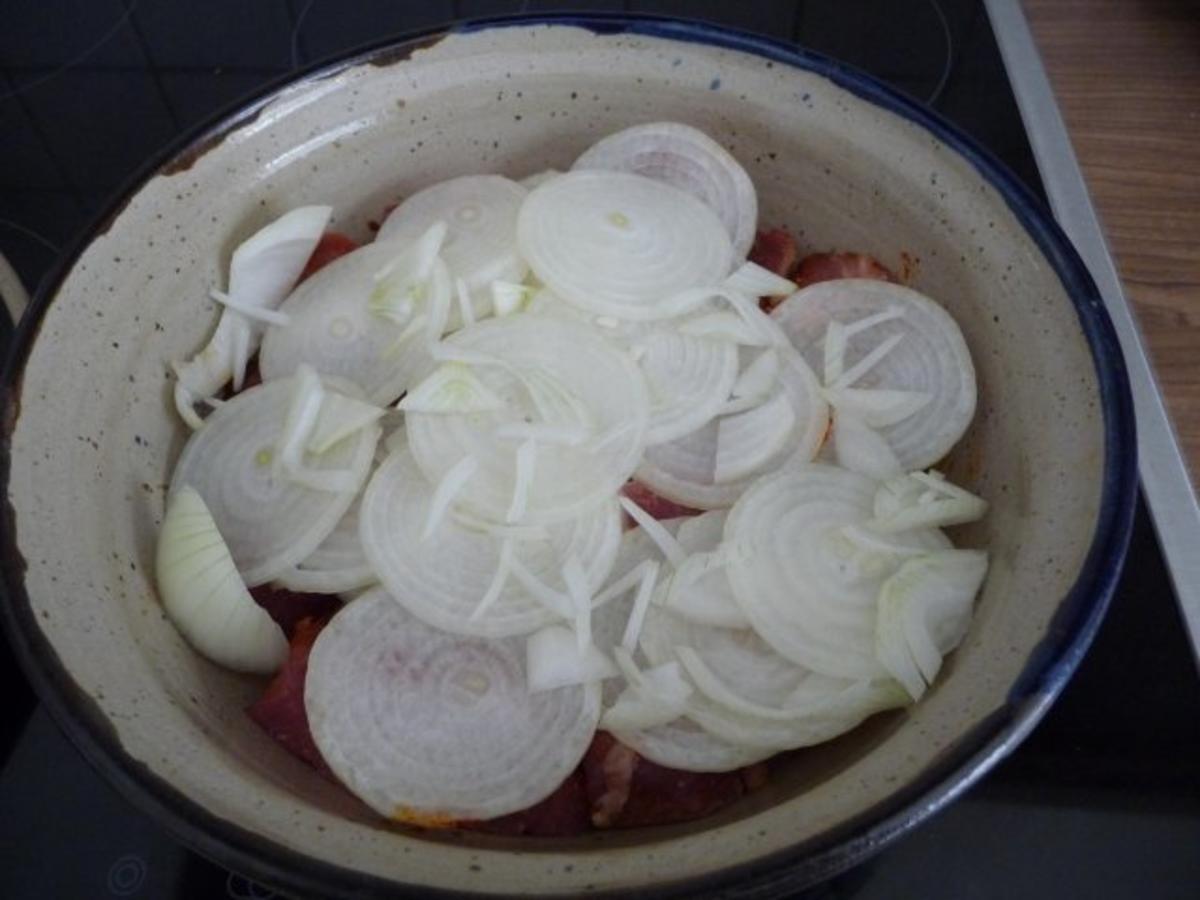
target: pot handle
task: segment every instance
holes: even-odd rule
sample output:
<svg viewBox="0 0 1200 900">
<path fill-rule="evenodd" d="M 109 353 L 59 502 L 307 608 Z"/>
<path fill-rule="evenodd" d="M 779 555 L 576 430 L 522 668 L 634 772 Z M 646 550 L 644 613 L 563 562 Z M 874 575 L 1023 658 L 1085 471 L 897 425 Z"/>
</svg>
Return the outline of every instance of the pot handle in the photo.
<svg viewBox="0 0 1200 900">
<path fill-rule="evenodd" d="M 14 326 L 19 322 L 29 302 L 29 296 L 22 283 L 20 278 L 4 256 L 0 253 L 0 294 Z"/>
</svg>

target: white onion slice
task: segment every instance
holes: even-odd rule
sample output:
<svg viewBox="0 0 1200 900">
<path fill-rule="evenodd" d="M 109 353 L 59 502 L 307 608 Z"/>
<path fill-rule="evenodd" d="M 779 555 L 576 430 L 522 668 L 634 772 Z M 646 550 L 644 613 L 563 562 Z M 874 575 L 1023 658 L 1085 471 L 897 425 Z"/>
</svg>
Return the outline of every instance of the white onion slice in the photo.
<svg viewBox="0 0 1200 900">
<path fill-rule="evenodd" d="M 354 397 L 334 391 L 324 393 L 317 418 L 307 442 L 306 451 L 316 454 L 323 454 L 337 444 L 354 434 L 378 421 L 385 413 L 384 409 Z"/>
<path fill-rule="evenodd" d="M 590 311 L 635 320 L 661 319 L 676 315 L 703 302 L 704 296 L 690 296 L 688 289 L 718 284 L 729 272 L 734 254 L 721 221 L 703 202 L 674 187 L 633 174 L 598 171 L 572 171 L 531 191 L 518 218 L 518 245 L 539 280 L 569 303 Z"/>
<path fill-rule="evenodd" d="M 707 135 L 696 128 L 678 122 L 658 122 L 631 127 L 615 133 L 595 143 L 575 161 L 572 170 L 597 169 L 630 172 L 672 185 L 695 196 L 715 212 L 727 230 L 736 257 L 745 258 L 753 242 L 757 225 L 757 200 L 753 184 L 743 168 L 732 155 Z"/>
<path fill-rule="evenodd" d="M 468 456 L 462 459 L 445 474 L 435 487 L 428 505 L 428 510 L 421 536 L 422 541 L 428 540 L 436 530 L 452 503 L 478 469 L 478 462 L 476 458 Z"/>
<path fill-rule="evenodd" d="M 738 414 L 724 416 L 719 420 L 713 478 L 716 484 L 726 484 L 747 478 L 762 468 L 782 450 L 794 433 L 797 422 L 793 407 L 787 395 L 781 391 L 769 400 L 757 407 Z"/>
<path fill-rule="evenodd" d="M 884 437 L 857 416 L 844 410 L 835 410 L 833 417 L 831 440 L 835 459 L 838 465 L 848 470 L 862 474 L 877 480 L 885 480 L 902 473 L 900 462 Z"/>
<path fill-rule="evenodd" d="M 804 704 L 780 708 L 765 706 L 738 696 L 691 648 L 679 647 L 676 652 L 689 676 L 697 686 L 689 704 L 688 716 L 718 737 L 741 744 L 779 750 L 799 748 L 826 741 L 857 726 L 863 719 L 879 711 L 904 705 L 907 699 L 902 689 L 893 680 L 849 681 L 808 673 L 792 696 L 803 698 Z"/>
<path fill-rule="evenodd" d="M 617 663 L 627 682 L 627 687 L 601 717 L 601 727 L 612 730 L 642 730 L 666 724 L 682 715 L 687 707 L 692 688 L 683 674 L 678 662 L 672 661 L 640 672 L 627 650 L 616 651 Z"/>
<path fill-rule="evenodd" d="M 288 645 L 282 630 L 251 597 L 201 495 L 188 485 L 172 492 L 159 534 L 156 558 L 156 581 L 166 614 L 190 645 L 211 661 L 237 671 L 265 674 L 274 672 L 286 658 Z"/>
<path fill-rule="evenodd" d="M 268 325 L 286 325 L 290 320 L 287 315 L 276 310 L 263 308 L 236 300 L 226 293 L 213 288 L 208 294 L 211 299 L 225 307 L 241 314 L 251 321 Z"/>
<path fill-rule="evenodd" d="M 958 646 L 968 629 L 974 600 L 988 569 L 987 553 L 971 550 L 946 550 L 909 560 L 883 584 L 879 597 L 879 612 L 876 630 L 876 651 L 882 663 L 895 678 L 902 683 L 915 701 L 936 678 L 944 656 Z"/>
<path fill-rule="evenodd" d="M 307 454 L 303 468 L 318 476 L 324 473 L 347 473 L 351 481 L 342 491 L 315 490 L 275 470 L 276 444 L 283 430 L 286 410 L 294 388 L 294 379 L 278 379 L 243 391 L 215 410 L 186 444 L 172 475 L 172 489 L 189 484 L 203 496 L 247 585 L 253 586 L 269 581 L 307 559 L 335 528 L 352 503 L 358 488 L 367 477 L 381 429 L 377 424 L 369 426 L 320 455 Z M 326 390 L 353 393 L 354 387 L 334 380 L 325 380 Z"/>
<path fill-rule="evenodd" d="M 438 255 L 446 236 L 447 229 L 445 223 L 439 221 L 431 224 L 426 230 L 409 241 L 392 243 L 394 252 L 374 275 L 374 285 L 367 302 L 373 314 L 401 325 L 411 322 L 419 306 L 423 305 L 426 316 L 432 315 L 434 305 L 442 305 L 449 295 L 449 277 L 443 270 L 440 282 L 433 279 L 440 260 Z"/>
<path fill-rule="evenodd" d="M 843 526 L 865 522 L 871 515 L 876 483 L 868 477 L 823 464 L 810 464 L 779 472 L 756 482 L 729 512 L 725 528 L 725 542 L 739 549 L 724 568 L 736 598 L 758 634 L 779 654 L 805 668 L 837 678 L 872 679 L 886 675 L 874 653 L 876 602 L 880 585 L 902 564 L 902 555 L 868 549 L 844 536 Z M 932 551 L 946 548 L 950 542 L 938 531 L 915 530 L 892 536 L 898 544 Z"/>
<path fill-rule="evenodd" d="M 310 655 L 305 688 L 305 706 L 314 739 L 322 755 L 342 783 L 384 817 L 420 824 L 491 818 L 528 807 L 552 793 L 579 762 L 591 740 L 600 714 L 599 690 L 594 684 L 529 693 L 523 638 L 483 640 L 463 638 L 428 627 L 409 614 L 383 590 L 375 590 L 347 605 L 320 634 Z"/>
<path fill-rule="evenodd" d="M 557 625 L 552 625 L 535 632 L 526 641 L 526 664 L 528 688 L 531 693 L 575 685 L 581 685 L 604 680 L 619 674 L 616 666 L 589 641 L 581 648 L 572 629 Z"/>
<path fill-rule="evenodd" d="M 925 393 L 932 399 L 910 415 L 881 429 L 906 471 L 931 466 L 943 457 L 963 434 L 971 420 L 976 404 L 976 380 L 971 358 L 958 325 L 938 303 L 904 286 L 875 280 L 847 279 L 817 283 L 792 295 L 772 313 L 795 346 L 815 366 L 824 354 L 827 329 L 832 322 L 850 323 L 845 336 L 845 369 L 826 373 L 831 385 Z M 864 359 L 897 337 L 903 338 L 861 378 L 850 384 L 848 378 Z"/>
<path fill-rule="evenodd" d="M 490 291 L 494 316 L 502 317 L 524 311 L 529 308 L 530 301 L 534 294 L 534 289 L 526 285 L 497 280 L 491 283 Z"/>
<path fill-rule="evenodd" d="M 522 442 L 516 451 L 512 498 L 505 517 L 505 522 L 512 524 L 521 522 L 525 515 L 531 485 L 534 478 L 537 454 L 537 442 L 530 438 Z"/>
<path fill-rule="evenodd" d="M 568 520 L 612 497 L 629 476 L 641 454 L 648 410 L 644 378 L 628 356 L 579 323 L 541 316 L 522 315 L 482 321 L 449 337 L 441 346 L 481 361 L 474 373 L 505 404 L 502 409 L 468 415 L 408 413 L 406 430 L 411 451 L 428 479 L 437 480 L 464 455 L 477 456 L 481 468 L 459 502 L 477 514 L 494 522 L 504 522 L 511 504 L 516 470 L 516 447 L 496 440 L 497 429 L 514 422 L 586 428 L 594 437 L 577 445 L 562 444 L 538 446 L 537 476 L 529 485 L 524 521 L 532 525 Z M 499 365 L 482 365 L 487 358 L 498 359 Z"/>
<path fill-rule="evenodd" d="M 333 208 L 326 206 L 308 206 L 292 210 L 259 231 L 236 248 L 231 259 L 228 292 L 231 304 L 273 311 L 295 284 L 328 223 Z M 177 408 L 186 421 L 197 419 L 192 403 L 215 395 L 232 377 L 236 391 L 241 388 L 245 367 L 260 338 L 259 328 L 240 313 L 226 308 L 222 313 L 215 331 L 204 349 L 192 360 L 174 366 L 178 379 L 174 395 Z"/>
<path fill-rule="evenodd" d="M 369 299 L 377 287 L 376 275 L 404 249 L 391 244 L 374 242 L 335 260 L 302 283 L 279 308 L 291 317 L 288 326 L 269 329 L 263 341 L 259 362 L 264 381 L 290 375 L 301 363 L 309 363 L 321 374 L 342 376 L 361 386 L 370 401 L 380 405 L 393 402 L 434 367 L 427 346 L 419 338 L 425 323 L 385 318 L 372 312 Z M 444 265 L 435 264 L 430 290 L 450 289 Z M 413 321 L 423 313 L 424 301 L 412 302 Z"/>
<path fill-rule="evenodd" d="M 412 241 L 435 222 L 444 221 L 449 229 L 441 252 L 452 276 L 463 280 L 472 295 L 476 317 L 486 315 L 489 307 L 488 285 L 495 280 L 520 281 L 528 270 L 517 253 L 516 226 L 518 213 L 528 193 L 521 185 L 499 175 L 466 175 L 434 184 L 412 195 L 393 210 L 381 225 L 376 241 Z"/>
<path fill-rule="evenodd" d="M 462 328 L 471 325 L 478 319 L 474 309 L 473 302 L 466 284 L 461 278 L 457 278 L 454 283 L 456 302 L 456 307 Z"/>
<path fill-rule="evenodd" d="M 680 438 L 702 426 L 715 416 L 730 393 L 738 376 L 738 350 L 732 343 L 687 336 L 668 326 L 654 329 L 636 339 L 636 345 L 642 350 L 638 363 L 646 379 L 650 398 L 650 418 L 645 440 L 648 445 L 663 443 Z"/>
<path fill-rule="evenodd" d="M 463 363 L 449 362 L 438 367 L 416 386 L 411 389 L 397 405 L 398 409 L 407 413 L 464 414 L 501 409 L 504 404 L 503 400 L 485 386 L 469 367 Z"/>
<path fill-rule="evenodd" d="M 520 179 L 518 183 L 523 187 L 530 191 L 555 178 L 562 174 L 561 171 L 553 168 L 550 168 L 537 172 Z"/>
<path fill-rule="evenodd" d="M 636 473 L 636 478 L 661 496 L 692 508 L 713 509 L 731 506 L 755 477 L 811 460 L 821 445 L 828 423 L 828 408 L 816 378 L 803 359 L 790 346 L 775 347 L 779 363 L 774 389 L 781 389 L 788 401 L 796 421 L 795 433 L 784 446 L 757 467 L 751 476 L 726 483 L 717 483 L 715 479 L 716 459 L 721 418 L 715 419 L 683 438 L 647 448 Z M 759 357 L 747 356 L 747 365 Z"/>
<path fill-rule="evenodd" d="M 865 423 L 874 428 L 882 428 L 896 424 L 913 415 L 930 402 L 931 397 L 927 392 L 877 389 L 860 389 L 844 387 L 826 389 L 826 397 L 832 407 L 859 417 Z"/>
<path fill-rule="evenodd" d="M 753 262 L 746 262 L 733 272 L 725 281 L 723 286 L 750 297 L 786 297 L 796 291 L 795 283 Z"/>
<path fill-rule="evenodd" d="M 760 353 L 739 374 L 731 390 L 731 397 L 736 398 L 754 398 L 758 400 L 766 400 L 779 376 L 780 360 L 777 349 L 767 349 Z"/>
<path fill-rule="evenodd" d="M 643 632 L 642 648 L 648 660 L 657 665 L 680 658 L 676 651 L 681 647 L 690 647 L 723 684 L 750 703 L 781 709 L 787 700 L 811 673 L 775 653 L 752 629 L 719 627 L 699 624 L 662 609 L 654 609 Z M 705 686 L 697 682 L 702 692 Z"/>
<path fill-rule="evenodd" d="M 872 528 L 882 533 L 892 533 L 920 527 L 943 527 L 976 521 L 986 513 L 988 506 L 986 501 L 949 482 L 939 472 L 897 474 L 879 487 L 874 500 L 874 518 L 871 523 Z"/>
<path fill-rule="evenodd" d="M 686 558 L 686 553 L 672 534 L 664 525 L 640 507 L 628 496 L 621 496 L 617 499 L 620 505 L 656 546 L 665 559 L 674 566 L 681 565 Z"/>
<path fill-rule="evenodd" d="M 610 729 L 615 737 L 643 757 L 663 766 L 684 771 L 707 772 L 731 771 L 763 760 L 777 753 L 775 747 L 752 747 L 719 738 L 711 734 L 685 715 L 663 725 L 641 730 Z"/>
<path fill-rule="evenodd" d="M 769 339 L 746 323 L 736 312 L 718 311 L 695 316 L 684 321 L 678 328 L 679 333 L 688 336 L 753 347 L 769 346 Z"/>
<path fill-rule="evenodd" d="M 347 593 L 370 585 L 377 580 L 373 570 L 364 553 L 359 532 L 360 503 L 357 498 L 334 529 L 316 549 L 298 565 L 281 573 L 275 580 L 282 586 L 295 591 L 335 594 Z"/>
<path fill-rule="evenodd" d="M 466 635 L 493 637 L 527 634 L 560 619 L 524 588 L 520 572 L 528 572 L 560 594 L 566 589 L 561 579 L 562 561 L 572 553 L 583 562 L 589 590 L 597 591 L 607 579 L 620 542 L 620 519 L 616 504 L 611 499 L 576 520 L 538 529 L 544 536 L 517 537 L 466 524 L 456 511 L 442 517 L 427 540 L 422 540 L 434 492 L 404 447 L 384 461 L 369 483 L 362 501 L 361 530 L 363 548 L 380 580 L 407 609 L 433 627 Z M 511 574 L 486 613 L 475 616 L 478 605 L 492 588 L 505 540 L 513 540 Z M 563 609 L 562 617 L 571 617 L 571 611 Z"/>
<path fill-rule="evenodd" d="M 663 608 L 695 622 L 727 628 L 747 628 L 749 623 L 732 593 L 724 568 L 736 547 L 721 545 L 726 511 L 711 511 L 684 520 L 678 528 L 678 539 L 689 555 L 664 585 L 656 599 Z"/>
</svg>

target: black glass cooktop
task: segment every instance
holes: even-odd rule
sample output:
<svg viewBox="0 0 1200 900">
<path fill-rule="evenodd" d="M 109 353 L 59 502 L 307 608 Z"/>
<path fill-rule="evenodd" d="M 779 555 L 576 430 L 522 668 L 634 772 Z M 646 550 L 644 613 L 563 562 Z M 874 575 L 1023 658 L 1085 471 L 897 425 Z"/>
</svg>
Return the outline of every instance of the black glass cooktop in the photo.
<svg viewBox="0 0 1200 900">
<path fill-rule="evenodd" d="M 469 0 L 408 3 L 395 0 L 4 0 L 0 42 L 0 249 L 32 291 L 58 253 L 145 158 L 174 137 L 264 84 L 314 61 L 383 37 L 466 17 L 566 8 L 667 13 L 715 21 L 797 42 L 857 65 L 935 107 L 986 145 L 1039 193 L 1041 184 L 985 12 L 977 0 L 797 0 L 793 2 L 608 2 L 552 3 Z M 816 898 L 955 898 L 1133 898 L 1190 900 L 1200 895 L 1200 684 L 1154 534 L 1141 507 L 1124 579 L 1095 644 L 1059 701 L 1030 738 L 967 796 L 866 864 L 807 895 Z M 269 898 L 277 894 L 188 852 L 99 778 L 50 722 L 4 647 L 0 647 L 0 675 L 7 690 L 0 721 L 0 898 Z"/>
</svg>

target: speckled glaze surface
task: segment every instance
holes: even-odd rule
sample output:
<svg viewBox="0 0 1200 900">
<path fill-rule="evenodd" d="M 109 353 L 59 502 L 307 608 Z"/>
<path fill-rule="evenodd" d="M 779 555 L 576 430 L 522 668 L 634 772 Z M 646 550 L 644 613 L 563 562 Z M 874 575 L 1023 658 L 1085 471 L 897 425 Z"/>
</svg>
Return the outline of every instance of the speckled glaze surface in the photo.
<svg viewBox="0 0 1200 900">
<path fill-rule="evenodd" d="M 439 890 L 530 895 L 726 886 L 757 896 L 790 890 L 840 870 L 956 795 L 1030 728 L 1069 673 L 1100 617 L 1123 553 L 1133 497 L 1132 422 L 1119 358 L 1090 283 L 1057 234 L 1023 198 L 998 188 L 988 163 L 960 155 L 953 133 L 931 131 L 895 97 L 881 106 L 862 76 L 825 77 L 827 64 L 707 29 L 608 20 L 603 28 L 530 23 L 457 32 L 326 71 L 287 89 L 210 135 L 143 182 L 76 259 L 32 316 L 10 370 L 6 621 L 27 667 L 52 708 L 90 757 L 128 793 L 201 851 L 265 880 L 322 896 Z M 855 249 L 874 254 L 947 307 L 961 325 L 976 362 L 981 393 L 978 418 L 949 463 L 950 474 L 991 501 L 990 516 L 956 536 L 960 543 L 989 548 L 993 562 L 970 633 L 927 698 L 911 711 L 879 717 L 843 739 L 791 757 L 765 789 L 715 819 L 685 826 L 556 841 L 422 835 L 393 829 L 275 745 L 242 713 L 262 683 L 221 671 L 193 654 L 164 618 L 152 582 L 153 549 L 169 474 L 186 436 L 169 403 L 169 363 L 200 347 L 216 319 L 207 291 L 221 282 L 232 248 L 271 218 L 301 203 L 333 203 L 335 227 L 363 240 L 385 205 L 433 181 L 472 171 L 522 176 L 550 166 L 563 168 L 595 138 L 633 123 L 666 118 L 701 126 L 741 159 L 759 190 L 762 223 L 789 226 L 805 250 Z"/>
</svg>

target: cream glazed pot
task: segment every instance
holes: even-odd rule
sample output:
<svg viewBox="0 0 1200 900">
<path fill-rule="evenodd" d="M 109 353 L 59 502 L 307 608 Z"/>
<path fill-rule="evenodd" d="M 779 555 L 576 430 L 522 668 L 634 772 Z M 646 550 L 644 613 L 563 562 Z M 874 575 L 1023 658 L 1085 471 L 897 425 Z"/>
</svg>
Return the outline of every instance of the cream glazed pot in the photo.
<svg viewBox="0 0 1200 900">
<path fill-rule="evenodd" d="M 455 892 L 533 896 L 620 892 L 786 894 L 849 867 L 960 794 L 1027 734 L 1059 691 L 1091 639 L 1113 590 L 1129 534 L 1136 474 L 1132 409 L 1119 350 L 1091 280 L 1049 215 L 997 162 L 936 116 L 856 72 L 782 44 L 666 19 L 563 17 L 496 21 L 391 45 L 315 72 L 258 100 L 154 164 L 50 277 L 23 322 L 5 378 L 4 622 L 19 657 L 55 717 L 89 759 L 129 797 L 195 849 L 234 869 L 293 893 L 330 897 Z M 168 475 L 187 435 L 171 405 L 169 363 L 201 347 L 218 314 L 206 293 L 221 282 L 232 248 L 272 218 L 302 203 L 333 203 L 335 227 L 363 240 L 386 204 L 434 181 L 464 173 L 497 172 L 516 177 L 568 164 L 598 136 L 658 118 L 685 121 L 713 135 L 743 163 L 757 186 L 763 225 L 788 225 L 805 251 L 854 248 L 874 255 L 949 308 L 961 326 L 976 363 L 981 401 L 973 427 L 947 464 L 950 475 L 991 502 L 990 515 L 956 535 L 959 544 L 988 548 L 993 562 L 969 634 L 925 699 L 911 710 L 879 716 L 839 740 L 790 756 L 765 787 L 716 817 L 687 825 L 551 840 L 414 832 L 390 826 L 272 742 L 243 712 L 264 684 L 220 670 L 192 652 L 164 617 L 151 576 Z"/>
</svg>

